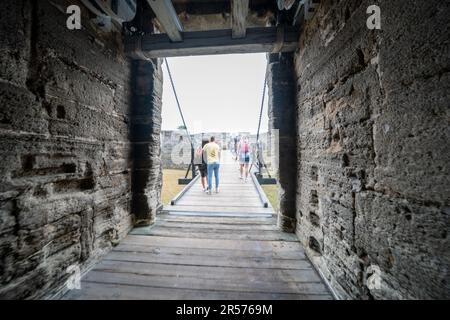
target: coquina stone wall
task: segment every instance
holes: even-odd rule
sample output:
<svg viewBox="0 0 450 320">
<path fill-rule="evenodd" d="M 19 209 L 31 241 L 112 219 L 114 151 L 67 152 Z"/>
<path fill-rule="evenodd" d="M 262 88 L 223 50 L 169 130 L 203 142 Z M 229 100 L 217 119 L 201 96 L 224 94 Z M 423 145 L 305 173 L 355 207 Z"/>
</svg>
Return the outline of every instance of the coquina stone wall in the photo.
<svg viewBox="0 0 450 320">
<path fill-rule="evenodd" d="M 108 251 L 124 237 L 133 225 L 135 219 L 131 209 L 132 189 L 133 156 L 141 155 L 135 145 L 130 145 L 130 132 L 134 135 L 133 142 L 139 142 L 138 115 L 150 114 L 139 109 L 139 103 L 149 109 L 160 101 L 158 85 L 146 87 L 146 95 L 140 95 L 144 100 L 150 95 L 156 99 L 143 102 L 136 98 L 133 103 L 136 107 L 132 111 L 131 63 L 122 55 L 120 34 L 100 35 L 90 26 L 89 20 L 83 19 L 83 30 L 69 31 L 66 27 L 65 1 L 7 0 L 0 3 L 0 11 L 4 13 L 0 22 L 0 270 L 0 298 L 40 298 L 62 287 L 70 274 L 66 272 L 69 266 L 81 266 L 81 270 Z M 139 170 L 151 167 L 155 174 L 145 176 L 146 182 L 134 187 L 140 197 L 148 196 L 149 200 L 144 217 L 157 206 L 159 176 L 151 161 L 157 154 L 151 149 L 144 157 L 146 162 Z M 148 137 L 157 127 L 157 115 L 155 121 L 140 127 Z M 161 70 L 159 65 L 152 64 L 148 71 L 156 74 Z M 163 81 L 161 75 L 146 79 L 157 83 Z M 154 137 L 159 145 L 159 131 Z"/>
<path fill-rule="evenodd" d="M 400 1 L 324 0 L 320 5 L 314 18 L 307 22 L 295 60 L 298 82 L 297 113 L 298 143 L 297 233 L 313 262 L 323 274 L 340 298 L 404 299 L 409 298 L 450 298 L 449 272 L 450 246 L 448 237 L 450 205 L 449 165 L 450 161 L 449 142 L 450 61 L 449 40 L 449 1 Z M 372 3 L 381 7 L 382 29 L 370 31 L 366 26 L 366 10 Z M 371 279 L 373 285 L 368 285 L 367 278 Z"/>
<path fill-rule="evenodd" d="M 450 212 L 449 149 L 450 54 L 448 37 L 450 10 L 448 1 L 322 0 L 313 19 L 306 23 L 296 56 L 280 55 L 271 60 L 271 97 L 272 127 L 282 129 L 282 155 L 289 156 L 281 180 L 284 228 L 297 233 L 312 261 L 340 298 L 449 298 L 449 216 Z M 161 153 L 160 144 L 162 76 L 160 61 L 130 62 L 123 56 L 121 37 L 116 34 L 99 34 L 85 21 L 81 31 L 69 31 L 66 27 L 65 1 L 31 0 L 2 0 L 0 11 L 5 13 L 0 21 L 0 292 L 0 298 L 45 298 L 63 287 L 69 275 L 67 268 L 78 265 L 83 270 L 118 243 L 136 223 L 147 225 L 153 222 L 160 203 L 161 177 Z M 366 28 L 367 6 L 378 3 L 382 13 L 382 29 L 370 31 Z"/>
</svg>

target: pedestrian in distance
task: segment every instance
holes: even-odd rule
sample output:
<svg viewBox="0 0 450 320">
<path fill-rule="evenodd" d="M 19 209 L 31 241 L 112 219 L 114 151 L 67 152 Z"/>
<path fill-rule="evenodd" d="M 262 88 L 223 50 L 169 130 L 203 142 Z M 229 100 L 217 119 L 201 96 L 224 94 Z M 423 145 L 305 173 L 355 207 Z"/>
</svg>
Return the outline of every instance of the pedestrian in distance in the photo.
<svg viewBox="0 0 450 320">
<path fill-rule="evenodd" d="M 196 155 L 200 164 L 197 165 L 201 176 L 201 182 L 204 193 L 205 192 L 209 191 L 207 177 L 208 171 L 205 153 L 203 152 L 203 148 L 209 143 L 209 139 L 204 139 L 203 138 L 201 147 L 197 150 L 197 154 Z"/>
<path fill-rule="evenodd" d="M 240 179 L 245 181 L 246 183 L 248 180 L 250 163 L 251 159 L 251 151 L 249 142 L 248 137 L 243 137 L 240 142 L 238 146 L 238 156 L 240 167 Z"/>
<path fill-rule="evenodd" d="M 221 147 L 215 142 L 215 137 L 211 137 L 210 142 L 203 147 L 203 150 L 206 156 L 207 165 L 208 185 L 208 194 L 211 196 L 213 188 L 213 174 L 215 178 L 215 189 L 216 193 L 219 193 L 220 179 L 219 173 L 220 169 L 221 151 Z"/>
</svg>

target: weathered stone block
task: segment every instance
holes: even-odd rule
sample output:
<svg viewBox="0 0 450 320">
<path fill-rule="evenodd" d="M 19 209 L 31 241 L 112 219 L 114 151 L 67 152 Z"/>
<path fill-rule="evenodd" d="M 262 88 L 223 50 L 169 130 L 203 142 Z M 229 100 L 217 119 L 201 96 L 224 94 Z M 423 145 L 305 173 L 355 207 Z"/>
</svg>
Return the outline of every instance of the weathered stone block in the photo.
<svg viewBox="0 0 450 320">
<path fill-rule="evenodd" d="M 382 289 L 371 292 L 375 297 L 382 298 L 394 297 L 397 290 L 406 297 L 415 297 L 424 299 L 449 297 L 450 288 L 448 282 L 448 261 L 447 253 L 449 245 L 448 234 L 450 228 L 447 215 L 442 208 L 422 205 L 403 199 L 371 192 L 366 192 L 357 194 L 356 203 L 357 213 L 355 223 L 356 233 L 355 246 L 366 254 L 370 264 L 374 264 L 381 267 Z"/>
<path fill-rule="evenodd" d="M 11 13 L 0 24 L 0 31 L 6 36 L 1 38 L 0 77 L 0 129 L 2 133 L 0 140 L 0 253 L 0 280 L 2 285 L 0 298 L 38 298 L 61 286 L 67 278 L 66 267 L 78 264 L 83 267 L 103 254 L 127 234 L 134 222 L 131 211 L 131 145 L 129 139 L 129 118 L 132 113 L 131 100 L 130 64 L 118 49 L 117 35 L 100 35 L 87 24 L 83 30 L 70 32 L 65 25 L 67 17 L 52 1 L 3 1 L 0 5 L 2 11 Z"/>
<path fill-rule="evenodd" d="M 448 275 L 449 255 L 444 249 L 448 244 L 448 217 L 446 211 L 449 201 L 449 152 L 447 147 L 450 133 L 446 119 L 448 108 L 448 67 L 449 59 L 445 28 L 449 25 L 449 5 L 438 1 L 381 3 L 382 31 L 366 29 L 366 10 L 371 1 L 346 0 L 337 2 L 323 1 L 313 19 L 309 21 L 303 31 L 299 51 L 296 56 L 298 143 L 297 232 L 309 255 L 341 298 L 383 299 L 422 298 L 444 298 L 448 296 Z M 383 285 L 379 291 L 367 287 L 367 271 L 371 265 L 381 268 Z"/>
</svg>

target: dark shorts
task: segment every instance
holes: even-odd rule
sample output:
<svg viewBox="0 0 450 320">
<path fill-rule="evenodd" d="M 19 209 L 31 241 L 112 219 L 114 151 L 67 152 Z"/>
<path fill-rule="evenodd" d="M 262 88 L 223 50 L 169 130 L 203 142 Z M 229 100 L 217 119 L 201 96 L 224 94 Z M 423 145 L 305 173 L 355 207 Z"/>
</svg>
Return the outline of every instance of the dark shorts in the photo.
<svg viewBox="0 0 450 320">
<path fill-rule="evenodd" d="M 249 164 L 250 162 L 250 156 L 247 154 L 248 155 L 242 154 L 240 156 L 240 164 L 244 165 L 245 164 Z"/>
<path fill-rule="evenodd" d="M 203 178 L 207 177 L 207 165 L 205 164 L 201 164 L 203 165 L 199 165 L 199 168 L 198 166 L 200 173 L 201 177 Z"/>
</svg>

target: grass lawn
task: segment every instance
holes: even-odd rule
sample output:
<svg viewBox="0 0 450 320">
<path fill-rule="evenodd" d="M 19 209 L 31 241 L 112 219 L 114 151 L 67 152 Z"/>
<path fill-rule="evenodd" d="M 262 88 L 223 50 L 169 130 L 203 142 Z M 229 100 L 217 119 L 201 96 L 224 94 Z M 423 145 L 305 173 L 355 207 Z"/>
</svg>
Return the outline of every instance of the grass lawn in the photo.
<svg viewBox="0 0 450 320">
<path fill-rule="evenodd" d="M 163 169 L 163 184 L 161 198 L 162 196 L 162 201 L 164 205 L 169 205 L 171 200 L 186 186 L 178 185 L 178 178 L 184 178 L 185 174 L 186 174 L 186 170 Z"/>
<path fill-rule="evenodd" d="M 266 194 L 267 197 L 276 212 L 280 211 L 279 210 L 279 205 L 278 192 L 277 185 L 262 185 L 262 188 Z"/>
</svg>

